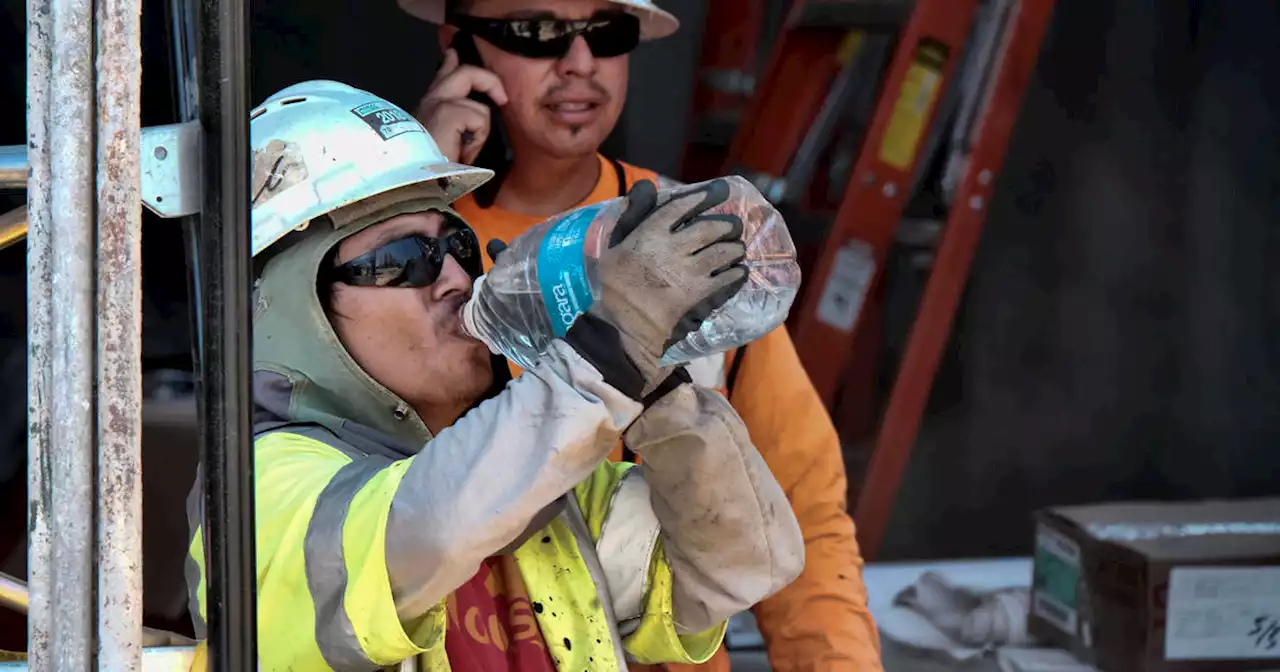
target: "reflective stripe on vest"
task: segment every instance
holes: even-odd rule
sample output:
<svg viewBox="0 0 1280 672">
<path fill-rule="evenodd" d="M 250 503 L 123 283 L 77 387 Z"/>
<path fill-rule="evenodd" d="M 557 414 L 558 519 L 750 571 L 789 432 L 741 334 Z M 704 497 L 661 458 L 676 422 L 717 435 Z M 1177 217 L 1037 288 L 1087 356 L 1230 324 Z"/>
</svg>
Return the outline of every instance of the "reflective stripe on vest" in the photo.
<svg viewBox="0 0 1280 672">
<path fill-rule="evenodd" d="M 365 654 L 345 607 L 345 597 L 347 586 L 347 566 L 342 537 L 344 524 L 351 503 L 356 495 L 386 464 L 367 458 L 354 460 L 343 467 L 334 475 L 317 499 L 308 527 L 304 543 L 304 554 L 307 584 L 315 607 L 315 635 L 317 644 L 326 662 L 336 670 L 376 670 L 380 667 Z"/>
<path fill-rule="evenodd" d="M 647 506 L 648 490 L 638 471 L 628 475 L 627 465 L 603 465 L 570 495 L 565 512 L 514 554 L 535 610 L 535 617 L 558 670 L 625 669 L 620 619 L 637 662 L 661 659 L 679 661 L 709 657 L 719 643 L 724 628 L 693 637 L 676 637 L 670 609 L 670 569 L 661 557 L 656 518 Z M 364 496 L 368 486 L 385 488 L 399 477 L 386 458 L 365 455 L 325 431 L 292 431 L 288 428 L 259 437 L 254 444 L 259 451 L 270 441 L 280 441 L 317 454 L 317 471 L 331 474 L 313 505 L 305 522 L 305 534 L 289 533 L 297 542 L 277 537 L 275 543 L 302 543 L 302 570 L 305 574 L 305 592 L 287 589 L 259 595 L 259 617 L 266 618 L 292 609 L 274 607 L 270 600 L 309 598 L 315 619 L 311 642 L 293 641 L 291 649 L 300 664 L 343 670 L 374 670 L 385 665 L 390 652 L 418 650 L 422 670 L 449 671 L 443 640 L 444 604 L 424 616 L 419 632 L 430 632 L 424 652 L 398 628 L 376 628 L 375 622 L 399 622 L 385 594 L 380 598 L 354 590 L 356 577 L 348 577 L 350 543 L 344 549 L 344 535 L 353 502 Z M 187 577 L 192 595 L 193 618 L 201 622 L 205 584 L 198 487 L 190 510 L 193 532 Z M 292 624 L 259 624 L 260 632 L 297 637 L 313 625 L 297 619 Z M 660 587 L 661 596 L 647 590 L 651 582 Z M 621 515 L 615 521 L 608 514 L 615 505 Z M 624 611 L 614 614 L 615 594 Z M 340 453 L 331 460 L 323 456 L 330 450 Z M 610 582 L 617 581 L 620 589 L 610 592 Z M 261 498 L 263 482 L 254 485 Z M 265 567 L 259 563 L 259 580 Z"/>
<path fill-rule="evenodd" d="M 420 653 L 437 651 L 443 656 L 444 604 L 425 613 L 414 625 L 414 637 L 405 632 L 397 616 L 385 563 L 385 523 L 388 510 L 360 505 L 361 501 L 389 500 L 404 472 L 387 458 L 337 448 L 310 436 L 284 431 L 262 435 L 255 441 L 258 559 L 259 663 L 262 669 L 377 670 Z M 198 528 L 189 553 L 196 564 L 198 584 L 194 608 L 202 611 L 205 590 L 202 536 Z M 302 481 L 268 477 L 263 475 L 280 469 Z"/>
</svg>

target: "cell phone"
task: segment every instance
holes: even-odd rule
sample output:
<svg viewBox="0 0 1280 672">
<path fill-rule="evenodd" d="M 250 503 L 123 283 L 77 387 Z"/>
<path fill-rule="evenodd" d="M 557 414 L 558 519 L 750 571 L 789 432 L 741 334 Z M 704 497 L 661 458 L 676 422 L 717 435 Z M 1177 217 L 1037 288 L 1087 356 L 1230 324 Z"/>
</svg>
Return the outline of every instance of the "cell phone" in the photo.
<svg viewBox="0 0 1280 672">
<path fill-rule="evenodd" d="M 495 177 L 473 193 L 477 204 L 486 209 L 493 204 L 504 177 L 510 165 L 512 158 L 507 132 L 498 107 L 488 95 L 474 90 L 468 97 L 487 106 L 490 111 L 490 133 L 484 145 L 473 161 L 473 165 L 494 171 Z M 449 45 L 458 55 L 460 64 L 486 68 L 471 35 L 459 32 Z"/>
</svg>

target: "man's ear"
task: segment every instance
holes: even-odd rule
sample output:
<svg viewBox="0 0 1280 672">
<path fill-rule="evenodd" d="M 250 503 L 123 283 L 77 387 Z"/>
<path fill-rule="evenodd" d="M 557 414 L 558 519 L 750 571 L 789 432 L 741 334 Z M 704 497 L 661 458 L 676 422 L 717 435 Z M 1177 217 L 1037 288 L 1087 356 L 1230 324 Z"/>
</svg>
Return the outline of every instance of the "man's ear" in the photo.
<svg viewBox="0 0 1280 672">
<path fill-rule="evenodd" d="M 458 33 L 458 27 L 445 24 L 443 24 L 438 27 L 437 33 L 440 49 L 442 53 L 449 48 L 455 35 Z"/>
</svg>

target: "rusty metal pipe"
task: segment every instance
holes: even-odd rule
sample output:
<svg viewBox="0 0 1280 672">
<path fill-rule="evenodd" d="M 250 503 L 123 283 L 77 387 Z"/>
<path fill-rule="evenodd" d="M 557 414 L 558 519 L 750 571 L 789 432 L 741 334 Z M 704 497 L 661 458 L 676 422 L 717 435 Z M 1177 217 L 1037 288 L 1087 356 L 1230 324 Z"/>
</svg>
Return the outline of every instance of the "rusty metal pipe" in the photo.
<svg viewBox="0 0 1280 672">
<path fill-rule="evenodd" d="M 97 151 L 97 366 L 98 378 L 97 617 L 98 667 L 102 670 L 138 671 L 141 667 L 142 634 L 141 349 L 141 266 L 140 71 L 141 0 L 96 0 Z"/>
</svg>

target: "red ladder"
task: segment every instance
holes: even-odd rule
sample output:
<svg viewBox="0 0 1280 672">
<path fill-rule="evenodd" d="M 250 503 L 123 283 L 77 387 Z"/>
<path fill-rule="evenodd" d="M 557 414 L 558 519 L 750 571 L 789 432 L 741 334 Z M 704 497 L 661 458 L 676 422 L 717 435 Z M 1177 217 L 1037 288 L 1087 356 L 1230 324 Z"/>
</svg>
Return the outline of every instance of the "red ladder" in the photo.
<svg viewBox="0 0 1280 672">
<path fill-rule="evenodd" d="M 920 0 L 910 3 L 875 0 L 795 0 L 751 107 L 738 131 L 725 172 L 744 174 L 786 211 L 798 244 L 825 228 L 806 215 L 826 194 L 811 178 L 820 167 L 842 159 L 831 147 L 868 79 L 867 72 L 884 73 L 874 103 L 831 224 L 790 321 L 797 349 L 817 390 L 830 408 L 849 368 L 856 344 L 867 339 L 868 316 L 864 304 L 876 294 L 888 250 L 897 235 L 904 208 L 922 177 L 922 164 L 948 141 L 949 209 L 913 328 L 910 333 L 854 511 L 864 557 L 875 557 L 914 443 L 1007 146 L 1053 7 L 1053 0 Z M 870 385 L 869 366 L 866 376 L 850 383 Z M 894 43 L 887 67 L 878 69 Z"/>
</svg>

